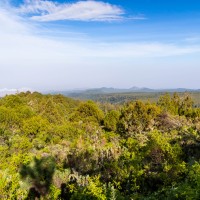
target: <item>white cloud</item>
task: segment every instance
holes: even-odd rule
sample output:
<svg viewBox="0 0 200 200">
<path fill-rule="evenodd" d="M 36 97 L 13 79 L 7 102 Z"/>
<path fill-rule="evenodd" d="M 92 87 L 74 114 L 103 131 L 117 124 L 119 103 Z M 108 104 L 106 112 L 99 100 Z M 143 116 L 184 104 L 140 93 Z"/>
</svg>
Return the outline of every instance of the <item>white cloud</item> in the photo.
<svg viewBox="0 0 200 200">
<path fill-rule="evenodd" d="M 79 1 L 75 3 L 57 3 L 52 1 L 36 0 L 26 0 L 24 4 L 19 8 L 18 7 L 18 12 L 22 14 L 30 14 L 32 15 L 31 19 L 39 21 L 48 21 L 67 20 L 90 21 L 107 21 L 122 20 L 123 18 L 124 13 L 123 9 L 118 6 L 98 1 L 90 1 L 92 0 L 84 1 Z M 142 19 L 137 17 L 136 17 L 136 19 Z"/>
<path fill-rule="evenodd" d="M 0 97 L 4 97 L 6 95 L 15 94 L 19 92 L 23 92 L 32 91 L 30 88 L 26 88 L 12 89 L 5 88 L 1 89 L 0 87 Z"/>
<path fill-rule="evenodd" d="M 17 16 L 12 14 L 13 13 L 9 12 L 5 9 L 0 8 L 0 23 L 1 27 L 0 29 L 0 33 L 4 33 L 2 32 L 9 33 L 7 32 L 11 33 L 26 32 L 28 29 L 28 24 L 24 25 L 23 20 Z"/>
</svg>

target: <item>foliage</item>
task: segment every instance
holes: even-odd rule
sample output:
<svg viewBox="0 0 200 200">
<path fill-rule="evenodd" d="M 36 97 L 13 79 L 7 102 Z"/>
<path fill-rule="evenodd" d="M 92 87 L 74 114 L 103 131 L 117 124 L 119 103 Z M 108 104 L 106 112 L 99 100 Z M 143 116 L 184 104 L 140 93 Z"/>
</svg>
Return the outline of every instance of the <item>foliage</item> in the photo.
<svg viewBox="0 0 200 200">
<path fill-rule="evenodd" d="M 77 120 L 87 122 L 94 122 L 101 123 L 101 122 L 103 119 L 103 113 L 94 102 L 90 101 L 89 101 L 82 103 L 77 109 L 73 116 L 72 115 L 72 120 L 77 121 Z"/>
<path fill-rule="evenodd" d="M 120 113 L 119 112 L 115 110 L 110 110 L 112 111 L 109 111 L 106 115 L 104 119 L 104 124 L 106 129 L 110 131 L 114 131 L 115 132 L 117 128 L 117 123 L 118 125 Z"/>
<path fill-rule="evenodd" d="M 121 105 L 116 105 L 108 103 L 97 103 L 90 101 L 82 102 L 59 95 L 43 95 L 37 92 L 26 92 L 0 98 L 0 199 L 60 199 L 85 200 L 89 199 L 112 200 L 181 199 L 200 199 L 200 193 L 200 110 L 189 94 L 172 94 L 156 95 L 157 102 L 151 102 L 144 98 L 143 94 L 135 94 L 138 100 L 125 103 Z M 122 97 L 112 94 L 113 103 L 120 98 L 125 101 L 128 94 Z M 149 94 L 150 99 L 155 97 Z"/>
<path fill-rule="evenodd" d="M 49 157 L 44 157 L 40 159 L 34 158 L 34 160 L 28 165 L 22 165 L 20 169 L 20 174 L 22 179 L 26 180 L 27 183 L 30 184 L 31 189 L 34 189 L 38 194 L 43 196 L 47 194 L 49 190 L 52 180 L 55 168 L 55 162 L 53 158 Z"/>
<path fill-rule="evenodd" d="M 118 126 L 118 130 L 122 135 L 126 135 L 130 136 L 136 132 L 142 133 L 141 132 L 150 130 L 153 128 L 155 121 L 156 118 L 160 112 L 159 108 L 156 105 L 148 103 L 144 103 L 140 101 L 135 101 L 137 102 L 132 102 L 130 103 L 122 109 L 120 117 L 119 125 Z"/>
</svg>

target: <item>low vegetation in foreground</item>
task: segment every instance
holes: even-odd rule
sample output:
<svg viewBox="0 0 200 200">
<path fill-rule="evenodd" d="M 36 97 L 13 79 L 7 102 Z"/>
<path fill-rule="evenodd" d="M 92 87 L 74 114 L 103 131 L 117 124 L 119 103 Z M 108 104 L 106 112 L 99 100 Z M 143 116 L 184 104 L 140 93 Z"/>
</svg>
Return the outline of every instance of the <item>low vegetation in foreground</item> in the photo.
<svg viewBox="0 0 200 200">
<path fill-rule="evenodd" d="M 0 99 L 0 199 L 53 199 L 80 200 L 121 200 L 188 199 L 200 199 L 200 108 L 194 105 L 190 96 L 186 94 L 180 97 L 176 94 L 172 95 L 162 95 L 156 103 L 136 101 L 130 102 L 123 105 L 113 105 L 109 103 L 98 104 L 91 101 L 78 101 L 59 95 L 43 95 L 36 92 L 32 93 L 28 92 L 15 95 L 10 95 Z"/>
</svg>

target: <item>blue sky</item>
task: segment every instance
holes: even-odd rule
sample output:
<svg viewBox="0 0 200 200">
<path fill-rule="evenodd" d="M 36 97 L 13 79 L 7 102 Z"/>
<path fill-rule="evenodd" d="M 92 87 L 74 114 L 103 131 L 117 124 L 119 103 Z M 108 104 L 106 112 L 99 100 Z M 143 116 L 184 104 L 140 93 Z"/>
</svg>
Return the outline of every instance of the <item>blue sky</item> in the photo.
<svg viewBox="0 0 200 200">
<path fill-rule="evenodd" d="M 199 88 L 200 60 L 200 2 L 197 0 L 170 0 L 166 1 L 154 0 L 137 0 L 77 1 L 24 0 L 1 0 L 0 5 L 0 67 L 1 71 L 0 86 L 0 90 L 4 88 L 30 88 L 34 90 L 64 90 L 78 88 L 108 87 L 127 88 L 134 86 L 156 88 L 175 88 L 180 87 L 195 88 Z"/>
</svg>

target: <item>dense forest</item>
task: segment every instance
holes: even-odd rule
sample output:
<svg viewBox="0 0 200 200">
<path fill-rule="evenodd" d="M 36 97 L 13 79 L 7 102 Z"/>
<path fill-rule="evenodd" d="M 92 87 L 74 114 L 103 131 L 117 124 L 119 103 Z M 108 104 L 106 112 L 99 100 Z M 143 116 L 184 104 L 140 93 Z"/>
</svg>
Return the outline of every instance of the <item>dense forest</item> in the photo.
<svg viewBox="0 0 200 200">
<path fill-rule="evenodd" d="M 96 103 L 89 101 L 74 100 L 60 95 L 45 95 L 35 92 L 28 92 L 5 96 L 0 101 L 0 199 L 46 199 L 87 200 L 147 200 L 166 199 L 170 200 L 177 199 L 181 200 L 200 199 L 200 108 L 194 105 L 193 99 L 187 94 L 180 96 L 175 93 L 171 95 L 167 94 L 160 96 L 157 102 L 143 101 L 132 101 L 122 104 Z"/>
<path fill-rule="evenodd" d="M 126 102 L 139 100 L 146 101 L 157 102 L 159 99 L 159 97 L 167 93 L 163 91 L 157 92 L 126 92 L 106 93 L 102 93 L 98 91 L 94 91 L 92 94 L 92 92 L 72 93 L 60 92 L 65 96 L 71 97 L 73 98 L 83 100 L 91 100 L 103 103 L 107 103 L 108 102 L 114 104 L 119 104 L 126 103 Z M 187 92 L 187 89 L 186 92 L 177 92 L 177 93 L 180 97 L 184 96 L 184 93 L 188 93 L 192 98 L 195 106 L 199 106 L 200 108 L 200 92 Z M 173 96 L 174 92 L 167 92 L 172 96 Z M 57 94 L 57 92 L 52 93 L 55 94 Z"/>
</svg>

